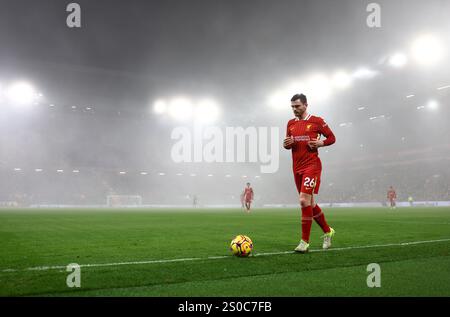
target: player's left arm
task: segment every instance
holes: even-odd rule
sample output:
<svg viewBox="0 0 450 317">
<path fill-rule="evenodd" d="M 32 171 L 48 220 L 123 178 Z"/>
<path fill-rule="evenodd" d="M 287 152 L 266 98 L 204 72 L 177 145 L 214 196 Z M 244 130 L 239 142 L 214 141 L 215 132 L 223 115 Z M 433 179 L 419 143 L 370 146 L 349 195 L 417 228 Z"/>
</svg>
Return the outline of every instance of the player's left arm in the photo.
<svg viewBox="0 0 450 317">
<path fill-rule="evenodd" d="M 308 142 L 309 147 L 312 149 L 316 149 L 320 147 L 327 146 L 334 144 L 336 142 L 336 138 L 334 134 L 327 123 L 322 119 L 320 123 L 318 124 L 320 125 L 319 132 L 323 135 L 324 135 L 326 139 L 322 140 L 313 140 Z"/>
</svg>

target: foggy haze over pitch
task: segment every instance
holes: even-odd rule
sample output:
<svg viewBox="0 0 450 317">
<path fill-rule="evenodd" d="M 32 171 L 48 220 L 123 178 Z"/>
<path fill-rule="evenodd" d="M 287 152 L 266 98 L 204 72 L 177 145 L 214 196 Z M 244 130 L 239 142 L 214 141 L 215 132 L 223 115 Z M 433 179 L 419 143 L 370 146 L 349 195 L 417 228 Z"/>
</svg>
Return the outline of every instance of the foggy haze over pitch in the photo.
<svg viewBox="0 0 450 317">
<path fill-rule="evenodd" d="M 193 195 L 198 195 L 201 204 L 236 204 L 247 180 L 253 184 L 256 204 L 296 203 L 298 199 L 292 176 L 290 152 L 281 147 L 287 121 L 293 117 L 289 99 L 297 92 L 308 95 L 308 112 L 325 118 L 336 135 L 336 145 L 319 150 L 324 168 L 320 197 L 322 201 L 383 201 L 388 185 L 395 185 L 401 200 L 429 189 L 430 200 L 449 200 L 450 143 L 449 139 L 449 89 L 437 89 L 450 84 L 449 52 L 450 48 L 450 3 L 446 1 L 377 1 L 381 6 L 381 28 L 369 28 L 366 22 L 368 1 L 174 1 L 77 1 L 82 9 L 82 28 L 72 29 L 66 26 L 66 1 L 1 1 L 0 6 L 0 90 L 16 80 L 29 81 L 44 96 L 29 110 L 13 108 L 0 99 L 0 200 L 11 200 L 17 193 L 31 195 L 34 203 L 102 204 L 109 193 L 141 195 L 145 203 L 190 204 Z M 220 109 L 218 120 L 210 125 L 224 131 L 228 127 L 277 127 L 279 131 L 279 169 L 274 174 L 261 174 L 259 162 L 173 162 L 170 152 L 175 142 L 170 135 L 176 127 L 194 128 L 194 121 L 177 122 L 152 110 L 154 102 L 161 99 L 168 100 L 179 96 L 197 101 L 207 98 L 215 101 Z M 333 89 L 325 99 L 300 84 L 319 73 L 331 77 L 341 69 L 353 75 L 363 68 L 373 71 L 372 78 L 354 77 L 349 88 Z M 422 34 L 435 34 L 441 40 L 444 56 L 437 65 L 421 66 L 414 62 L 410 53 L 412 42 Z M 389 58 L 398 51 L 408 55 L 408 63 L 402 68 L 390 67 Z M 285 94 L 284 104 L 270 105 L 270 97 L 279 90 Z M 427 107 L 433 101 L 437 107 Z"/>
</svg>

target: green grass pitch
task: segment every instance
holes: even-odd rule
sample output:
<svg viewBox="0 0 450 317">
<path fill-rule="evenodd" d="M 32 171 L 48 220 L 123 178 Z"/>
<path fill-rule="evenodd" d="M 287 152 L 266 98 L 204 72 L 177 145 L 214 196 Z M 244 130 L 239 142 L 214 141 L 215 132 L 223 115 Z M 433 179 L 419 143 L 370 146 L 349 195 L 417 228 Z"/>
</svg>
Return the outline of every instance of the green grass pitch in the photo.
<svg viewBox="0 0 450 317">
<path fill-rule="evenodd" d="M 236 209 L 186 210 L 157 210 L 117 209 L 89 210 L 0 209 L 0 296 L 272 296 L 450 296 L 450 208 L 399 208 L 395 210 L 376 208 L 325 208 L 324 212 L 330 225 L 335 228 L 336 234 L 331 251 L 321 252 L 321 229 L 313 222 L 310 253 L 298 254 L 291 252 L 300 240 L 300 209 L 254 209 L 250 215 Z M 232 257 L 228 249 L 230 240 L 239 233 L 250 236 L 254 243 L 254 256 L 247 258 Z M 67 275 L 66 266 L 71 263 L 81 264 L 81 288 L 69 288 L 66 284 Z M 381 268 L 381 288 L 368 288 L 366 281 L 369 273 L 366 266 L 371 263 L 378 263 Z"/>
</svg>

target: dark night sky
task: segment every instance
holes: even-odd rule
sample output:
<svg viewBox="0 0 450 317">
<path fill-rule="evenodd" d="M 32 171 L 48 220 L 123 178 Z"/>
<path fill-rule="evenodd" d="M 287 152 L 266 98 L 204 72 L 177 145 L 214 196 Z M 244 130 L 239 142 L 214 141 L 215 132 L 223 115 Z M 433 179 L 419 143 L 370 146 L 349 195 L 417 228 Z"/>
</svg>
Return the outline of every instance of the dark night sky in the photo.
<svg viewBox="0 0 450 317">
<path fill-rule="evenodd" d="M 204 1 L 200 0 L 138 1 L 78 1 L 82 9 L 82 29 L 68 29 L 65 23 L 67 1 L 19 1 L 1 1 L 0 22 L 0 65 L 4 76 L 15 76 L 18 72 L 31 77 L 56 99 L 109 103 L 110 107 L 126 102 L 128 107 L 135 105 L 128 103 L 130 97 L 138 103 L 152 96 L 171 94 L 177 91 L 198 94 L 207 91 L 234 104 L 239 101 L 231 97 L 246 95 L 254 99 L 285 79 L 300 73 L 337 67 L 354 68 L 361 64 L 376 63 L 381 55 L 406 43 L 421 26 L 441 25 L 448 13 L 449 5 L 447 1 L 434 1 L 435 6 L 420 1 L 397 1 L 383 2 L 382 29 L 371 29 L 365 26 L 367 1 Z"/>
</svg>

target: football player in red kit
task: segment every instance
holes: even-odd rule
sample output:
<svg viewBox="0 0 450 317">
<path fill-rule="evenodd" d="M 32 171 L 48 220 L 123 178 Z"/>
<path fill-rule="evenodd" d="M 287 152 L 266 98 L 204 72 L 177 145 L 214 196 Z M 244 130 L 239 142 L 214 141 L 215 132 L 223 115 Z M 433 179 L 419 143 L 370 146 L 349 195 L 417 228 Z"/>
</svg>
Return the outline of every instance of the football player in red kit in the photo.
<svg viewBox="0 0 450 317">
<path fill-rule="evenodd" d="M 390 187 L 387 193 L 387 197 L 390 203 L 390 207 L 391 209 L 395 209 L 396 207 L 396 199 L 397 197 L 395 189 L 391 186 Z"/>
<path fill-rule="evenodd" d="M 284 148 L 292 150 L 293 170 L 295 182 L 300 198 L 300 202 L 302 213 L 301 221 L 302 235 L 301 241 L 295 249 L 296 252 L 304 253 L 308 251 L 311 228 L 313 218 L 320 227 L 324 233 L 323 249 L 328 249 L 331 245 L 331 240 L 336 231 L 328 225 L 321 209 L 314 199 L 313 195 L 318 193 L 320 187 L 322 166 L 321 161 L 318 155 L 318 148 L 331 145 L 335 142 L 335 137 L 329 126 L 322 118 L 312 115 L 307 112 L 308 105 L 307 98 L 304 94 L 296 94 L 291 99 L 291 105 L 295 118 L 290 120 L 287 125 L 286 137 L 283 143 Z M 324 140 L 320 139 L 321 135 L 326 136 Z"/>
<path fill-rule="evenodd" d="M 247 212 L 248 213 L 250 212 L 251 204 L 252 201 L 254 196 L 253 190 L 250 186 L 250 183 L 247 183 L 243 193 L 245 205 Z"/>
</svg>

